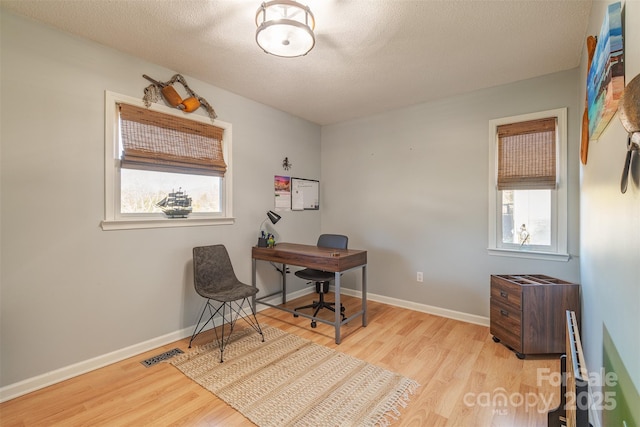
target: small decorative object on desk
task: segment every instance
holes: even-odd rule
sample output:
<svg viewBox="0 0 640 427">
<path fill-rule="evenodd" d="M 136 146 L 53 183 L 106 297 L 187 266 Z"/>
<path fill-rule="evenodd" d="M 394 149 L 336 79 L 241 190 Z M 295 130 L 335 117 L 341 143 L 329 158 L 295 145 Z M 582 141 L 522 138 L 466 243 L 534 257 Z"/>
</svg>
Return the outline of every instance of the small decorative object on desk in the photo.
<svg viewBox="0 0 640 427">
<path fill-rule="evenodd" d="M 176 192 L 174 191 L 169 193 L 166 197 L 156 204 L 156 206 L 160 207 L 165 215 L 170 218 L 186 218 L 192 211 L 192 199 L 181 188 Z"/>
<path fill-rule="evenodd" d="M 267 247 L 271 248 L 275 246 L 275 240 L 274 235 L 270 233 L 266 233 L 263 231 L 261 231 L 261 235 L 258 240 L 258 247 Z"/>
</svg>

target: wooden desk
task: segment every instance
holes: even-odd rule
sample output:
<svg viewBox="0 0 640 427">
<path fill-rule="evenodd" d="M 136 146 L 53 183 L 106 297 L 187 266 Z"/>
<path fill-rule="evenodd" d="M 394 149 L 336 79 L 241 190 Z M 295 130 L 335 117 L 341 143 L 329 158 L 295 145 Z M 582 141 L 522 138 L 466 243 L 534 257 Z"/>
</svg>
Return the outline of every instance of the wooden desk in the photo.
<svg viewBox="0 0 640 427">
<path fill-rule="evenodd" d="M 290 243 L 280 243 L 272 248 L 266 248 L 254 246 L 252 250 L 252 285 L 256 288 L 256 261 L 261 260 L 282 264 L 282 290 L 260 298 L 253 298 L 254 310 L 257 303 L 280 309 L 301 316 L 309 318 L 315 321 L 335 325 L 335 343 L 340 345 L 340 327 L 358 316 L 362 315 L 362 326 L 367 326 L 366 307 L 366 278 L 367 252 L 363 250 L 346 249 L 348 250 L 325 248 L 315 246 Z M 340 308 L 340 287 L 341 273 L 360 268 L 362 269 L 362 305 L 361 310 L 342 321 L 339 309 L 335 311 L 335 321 L 331 322 L 283 307 L 265 302 L 264 300 L 278 294 L 282 294 L 282 304 L 286 303 L 286 265 L 291 265 L 317 269 L 335 273 L 335 306 Z"/>
</svg>

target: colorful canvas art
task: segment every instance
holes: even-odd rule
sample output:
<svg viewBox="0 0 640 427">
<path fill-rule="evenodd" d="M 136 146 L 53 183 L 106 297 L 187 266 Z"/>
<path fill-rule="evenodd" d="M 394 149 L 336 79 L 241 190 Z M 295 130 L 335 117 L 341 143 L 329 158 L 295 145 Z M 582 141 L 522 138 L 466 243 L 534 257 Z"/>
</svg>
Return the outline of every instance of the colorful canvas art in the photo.
<svg viewBox="0 0 640 427">
<path fill-rule="evenodd" d="M 624 71 L 622 29 L 621 2 L 616 2 L 609 6 L 603 21 L 591 67 L 589 71 L 587 82 L 588 100 L 589 134 L 589 140 L 597 140 L 617 110 L 618 102 L 624 90 Z"/>
</svg>

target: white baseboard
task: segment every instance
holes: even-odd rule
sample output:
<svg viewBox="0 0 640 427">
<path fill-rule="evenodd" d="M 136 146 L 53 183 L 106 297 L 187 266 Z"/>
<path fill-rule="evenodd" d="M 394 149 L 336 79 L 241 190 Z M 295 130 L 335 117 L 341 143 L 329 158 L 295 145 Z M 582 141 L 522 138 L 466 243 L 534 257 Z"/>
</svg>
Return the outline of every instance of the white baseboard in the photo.
<svg viewBox="0 0 640 427">
<path fill-rule="evenodd" d="M 367 293 L 367 300 L 375 301 L 394 306 L 413 310 L 452 319 L 483 326 L 490 326 L 490 319 L 487 317 L 475 315 L 443 308 L 429 305 L 412 302 L 376 294 Z M 357 297 L 361 297 L 361 291 L 343 288 L 340 292 L 343 294 Z"/>
<path fill-rule="evenodd" d="M 0 403 L 34 391 L 114 363 L 181 339 L 191 336 L 194 327 L 190 327 L 171 333 L 137 344 L 87 360 L 83 361 L 0 388 Z"/>
<path fill-rule="evenodd" d="M 6 386 L 0 388 L 0 403 L 13 399 L 26 394 L 103 367 L 191 336 L 195 325 L 159 337 L 74 364 Z M 395 306 L 480 325 L 489 326 L 489 319 L 485 317 L 402 300 L 374 294 L 368 293 L 366 299 Z M 311 286 L 288 294 L 287 299 L 291 300 L 313 292 Z M 350 289 L 342 288 L 342 294 L 360 297 L 362 292 Z M 272 304 L 279 303 L 280 298 L 275 296 L 266 301 Z M 261 311 L 269 307 L 258 305 L 257 311 Z"/>
</svg>

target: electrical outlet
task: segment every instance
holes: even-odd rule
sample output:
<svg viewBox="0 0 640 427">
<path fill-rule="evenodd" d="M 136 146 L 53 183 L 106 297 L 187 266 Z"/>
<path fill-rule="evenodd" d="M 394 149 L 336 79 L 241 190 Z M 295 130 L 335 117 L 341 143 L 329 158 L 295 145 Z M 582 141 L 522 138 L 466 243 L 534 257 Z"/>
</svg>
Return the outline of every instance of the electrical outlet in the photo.
<svg viewBox="0 0 640 427">
<path fill-rule="evenodd" d="M 417 272 L 417 282 L 423 282 L 423 272 Z"/>
</svg>

